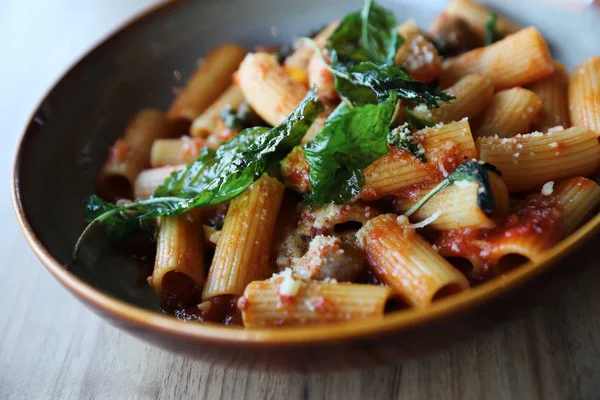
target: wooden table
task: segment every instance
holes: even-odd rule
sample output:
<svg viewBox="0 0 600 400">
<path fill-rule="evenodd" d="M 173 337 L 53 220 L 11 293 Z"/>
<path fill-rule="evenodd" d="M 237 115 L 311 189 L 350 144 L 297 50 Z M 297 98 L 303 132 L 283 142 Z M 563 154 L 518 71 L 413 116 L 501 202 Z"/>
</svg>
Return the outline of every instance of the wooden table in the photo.
<svg viewBox="0 0 600 400">
<path fill-rule="evenodd" d="M 8 181 L 13 149 L 19 132 L 36 103 L 60 73 L 109 31 L 156 0 L 84 2 L 64 0 L 2 3 L 0 7 L 0 37 L 3 45 L 3 81 L 0 92 L 1 168 L 3 175 L 1 204 L 0 285 L 0 399 L 180 399 L 184 398 L 221 399 L 455 399 L 595 399 L 600 398 L 600 271 L 597 260 L 590 255 L 590 268 L 574 282 L 565 282 L 568 288 L 541 308 L 533 310 L 493 331 L 434 355 L 402 364 L 349 373 L 300 375 L 279 375 L 223 369 L 170 354 L 139 341 L 109 325 L 89 311 L 56 282 L 37 260 L 21 235 L 10 204 Z"/>
</svg>

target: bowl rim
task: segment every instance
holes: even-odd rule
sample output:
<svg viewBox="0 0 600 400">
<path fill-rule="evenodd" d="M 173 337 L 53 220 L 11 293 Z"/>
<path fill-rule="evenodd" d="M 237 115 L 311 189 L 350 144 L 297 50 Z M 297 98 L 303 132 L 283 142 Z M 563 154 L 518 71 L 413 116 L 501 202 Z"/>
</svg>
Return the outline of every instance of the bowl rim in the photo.
<svg viewBox="0 0 600 400">
<path fill-rule="evenodd" d="M 171 316 L 132 305 L 102 292 L 77 277 L 65 268 L 45 247 L 31 226 L 22 204 L 19 178 L 25 143 L 33 125 L 35 116 L 40 110 L 42 105 L 59 84 L 90 56 L 110 41 L 123 34 L 134 25 L 172 7 L 176 7 L 189 0 L 177 0 L 157 4 L 142 11 L 111 31 L 60 75 L 43 95 L 34 109 L 20 135 L 14 152 L 11 176 L 11 194 L 13 207 L 20 227 L 28 243 L 38 258 L 57 280 L 80 300 L 111 317 L 110 321 L 123 320 L 140 328 L 178 337 L 185 340 L 196 340 L 208 343 L 223 344 L 234 344 L 238 346 L 264 346 L 291 347 L 305 344 L 318 345 L 383 335 L 409 330 L 466 312 L 491 301 L 540 276 L 593 236 L 600 228 L 600 213 L 552 248 L 546 251 L 537 263 L 529 262 L 506 274 L 453 296 L 439 300 L 427 308 L 404 310 L 388 314 L 381 318 L 373 318 L 343 323 L 293 327 L 246 329 L 242 327 L 229 327 L 213 323 L 203 323 L 183 322 Z"/>
</svg>

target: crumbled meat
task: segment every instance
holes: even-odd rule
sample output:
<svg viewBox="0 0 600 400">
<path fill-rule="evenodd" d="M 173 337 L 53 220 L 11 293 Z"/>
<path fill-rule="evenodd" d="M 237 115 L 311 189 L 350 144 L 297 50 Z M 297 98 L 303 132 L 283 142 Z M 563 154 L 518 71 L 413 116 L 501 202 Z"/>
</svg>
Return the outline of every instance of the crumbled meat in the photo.
<svg viewBox="0 0 600 400">
<path fill-rule="evenodd" d="M 482 44 L 479 37 L 462 18 L 443 12 L 436 18 L 431 27 L 430 33 L 440 55 L 447 57 L 454 56 L 481 46 Z"/>
<path fill-rule="evenodd" d="M 328 236 L 318 235 L 310 243 L 309 248 L 304 256 L 293 261 L 292 268 L 294 274 L 304 279 L 323 280 L 328 278 L 340 281 L 352 281 L 358 278 L 365 266 L 365 260 L 361 252 L 357 249 L 334 236 Z"/>
</svg>

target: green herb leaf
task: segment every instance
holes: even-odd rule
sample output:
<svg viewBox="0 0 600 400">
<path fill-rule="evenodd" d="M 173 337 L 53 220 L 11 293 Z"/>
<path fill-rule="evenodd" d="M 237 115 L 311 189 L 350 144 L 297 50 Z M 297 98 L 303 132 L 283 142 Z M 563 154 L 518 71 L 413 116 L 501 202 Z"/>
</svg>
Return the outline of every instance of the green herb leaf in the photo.
<svg viewBox="0 0 600 400">
<path fill-rule="evenodd" d="M 74 248 L 73 257 L 75 259 L 82 240 L 97 223 L 107 225 L 120 239 L 134 230 L 132 221 L 179 214 L 194 208 L 217 204 L 231 199 L 240 194 L 265 172 L 283 158 L 302 138 L 317 117 L 324 109 L 313 88 L 290 116 L 280 125 L 271 129 L 259 127 L 246 129 L 221 145 L 218 150 L 204 149 L 202 155 L 194 162 L 182 170 L 174 172 L 154 193 L 151 198 L 121 205 L 116 205 L 105 202 L 95 196 L 90 197 L 86 202 L 86 216 L 88 221 L 93 218 L 79 238 Z"/>
<path fill-rule="evenodd" d="M 412 80 L 407 72 L 401 67 L 390 65 L 378 65 L 372 62 L 367 61 L 354 65 L 345 66 L 332 64 L 332 67 L 335 71 L 336 79 L 336 90 L 343 96 L 348 98 L 354 105 L 359 106 L 385 101 L 389 96 L 390 91 L 396 93 L 400 98 L 415 104 L 425 103 L 429 109 L 439 107 L 439 101 L 448 102 L 454 99 L 455 97 L 435 87 L 423 82 Z"/>
<path fill-rule="evenodd" d="M 404 123 L 404 125 L 398 127 L 388 133 L 387 140 L 388 144 L 389 144 L 402 149 L 406 151 L 414 156 L 418 159 L 423 162 L 427 162 L 424 152 L 423 147 L 413 142 L 413 137 L 408 125 Z"/>
<path fill-rule="evenodd" d="M 351 199 L 358 194 L 364 184 L 363 169 L 380 157 L 388 153 L 387 138 L 390 123 L 397 97 L 393 94 L 387 101 L 376 105 L 368 105 L 353 108 L 343 101 L 327 119 L 323 128 L 315 138 L 304 147 L 304 154 L 310 166 L 309 178 L 311 185 L 310 201 L 319 206 L 328 203 L 342 203 Z"/>
<path fill-rule="evenodd" d="M 463 181 L 475 182 L 479 185 L 478 196 L 478 206 L 486 215 L 490 216 L 493 212 L 495 208 L 495 202 L 488 176 L 489 172 L 497 173 L 498 177 L 502 175 L 500 170 L 496 167 L 488 163 L 482 163 L 471 160 L 460 165 L 403 215 L 409 217 L 413 214 L 430 199 L 436 194 L 445 188 L 456 182 Z"/>
<path fill-rule="evenodd" d="M 119 241 L 128 237 L 133 236 L 141 232 L 142 230 L 140 223 L 141 222 L 125 213 L 114 213 L 107 221 L 107 225 L 109 225 L 108 236 L 111 241 Z M 118 207 L 118 206 L 102 199 L 95 194 L 84 200 L 84 207 L 85 211 L 84 216 L 85 221 L 89 223 L 99 216 Z"/>
<path fill-rule="evenodd" d="M 370 0 L 366 0 L 362 11 L 348 14 L 328 40 L 327 46 L 331 59 L 331 69 L 335 76 L 336 91 L 351 101 L 353 105 L 358 106 L 386 101 L 390 92 L 396 92 L 399 97 L 414 103 L 425 103 L 430 108 L 437 108 L 439 101 L 448 101 L 455 98 L 428 84 L 412 80 L 409 74 L 401 67 L 394 65 L 394 57 L 403 40 L 398 34 L 396 28 L 396 20 L 392 12 L 374 3 Z"/>
<path fill-rule="evenodd" d="M 491 13 L 488 18 L 485 25 L 485 44 L 486 46 L 494 43 L 504 38 L 497 27 L 497 18 L 498 18 L 496 13 Z"/>
<path fill-rule="evenodd" d="M 327 45 L 331 55 L 333 63 L 353 64 L 365 61 L 369 61 L 379 64 L 393 64 L 396 52 L 402 41 L 396 30 L 396 19 L 390 11 L 372 2 L 372 0 L 366 0 L 362 10 L 348 14 L 341 22 L 339 26 L 329 38 Z"/>
</svg>

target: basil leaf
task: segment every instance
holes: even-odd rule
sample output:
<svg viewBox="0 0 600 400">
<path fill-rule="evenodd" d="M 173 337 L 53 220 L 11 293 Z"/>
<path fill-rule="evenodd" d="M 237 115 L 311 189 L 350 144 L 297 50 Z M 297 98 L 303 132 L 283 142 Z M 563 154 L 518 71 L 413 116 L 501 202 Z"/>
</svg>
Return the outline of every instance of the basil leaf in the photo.
<svg viewBox="0 0 600 400">
<path fill-rule="evenodd" d="M 366 0 L 362 10 L 348 14 L 341 22 L 339 26 L 329 38 L 327 44 L 333 64 L 339 63 L 352 64 L 364 61 L 369 61 L 379 64 L 393 64 L 396 51 L 403 42 L 396 30 L 396 20 L 392 13 L 369 0 Z"/>
<path fill-rule="evenodd" d="M 116 242 L 141 233 L 148 233 L 154 236 L 154 226 L 145 221 L 141 221 L 127 213 L 113 213 L 107 220 L 107 225 L 109 225 L 108 236 L 111 241 Z M 97 195 L 93 195 L 84 200 L 84 220 L 89 223 L 99 216 L 118 207 L 118 206 L 104 200 Z"/>
<path fill-rule="evenodd" d="M 475 182 L 479 185 L 478 194 L 478 206 L 486 215 L 490 216 L 493 212 L 495 208 L 495 202 L 488 175 L 490 171 L 500 176 L 502 175 L 501 171 L 496 167 L 488 163 L 471 160 L 461 164 L 442 181 L 437 185 L 426 195 L 422 198 L 403 215 L 409 217 L 431 198 L 443 189 L 458 181 L 468 181 Z"/>
<path fill-rule="evenodd" d="M 403 42 L 396 29 L 396 20 L 391 11 L 381 7 L 370 0 L 366 0 L 362 11 L 351 13 L 344 18 L 340 25 L 328 40 L 326 46 L 330 54 L 331 62 L 331 69 L 335 76 L 335 86 L 337 91 L 357 106 L 376 103 L 387 100 L 390 92 L 396 92 L 400 98 L 416 103 L 425 103 L 430 108 L 437 108 L 439 101 L 451 101 L 454 97 L 428 84 L 412 80 L 409 74 L 401 67 L 394 65 L 394 59 L 397 51 Z"/>
<path fill-rule="evenodd" d="M 271 129 L 259 127 L 246 129 L 221 145 L 218 150 L 204 149 L 201 156 L 183 170 L 174 172 L 153 194 L 151 198 L 120 205 L 116 205 L 102 201 L 95 195 L 86 200 L 86 219 L 93 218 L 80 236 L 74 248 L 73 256 L 74 260 L 82 241 L 88 232 L 97 224 L 107 225 L 110 231 L 117 232 L 120 239 L 133 232 L 132 221 L 172 215 L 177 215 L 197 207 L 205 207 L 229 200 L 240 194 L 271 167 L 280 161 L 302 138 L 317 117 L 324 109 L 313 89 L 282 124 Z"/>
<path fill-rule="evenodd" d="M 315 138 L 304 147 L 304 154 L 310 166 L 309 179 L 311 186 L 310 202 L 319 206 L 328 203 L 343 203 L 355 197 L 361 189 L 364 182 L 363 169 L 380 157 L 389 153 L 387 138 L 390 123 L 397 97 L 393 94 L 387 101 L 376 105 L 371 104 L 354 108 L 343 102 L 337 107 L 327 119 L 323 128 Z"/>
<path fill-rule="evenodd" d="M 407 72 L 401 67 L 390 65 L 378 65 L 368 61 L 349 66 L 331 66 L 339 72 L 336 76 L 336 89 L 342 96 L 346 97 L 355 105 L 375 104 L 388 98 L 390 92 L 394 92 L 402 99 L 407 100 L 414 104 L 424 103 L 430 109 L 439 107 L 438 101 L 449 102 L 455 97 L 435 87 L 423 82 L 412 80 Z"/>
<path fill-rule="evenodd" d="M 496 13 L 491 13 L 488 18 L 485 25 L 485 40 L 484 42 L 486 46 L 494 43 L 504 38 L 497 27 L 497 18 L 498 18 Z"/>
<path fill-rule="evenodd" d="M 396 128 L 388 133 L 387 140 L 388 144 L 389 144 L 402 149 L 414 156 L 422 162 L 428 162 L 425 156 L 423 147 L 418 145 L 417 143 L 413 142 L 412 134 L 407 124 L 401 126 Z"/>
<path fill-rule="evenodd" d="M 175 196 L 183 198 L 193 198 L 208 188 L 212 184 L 221 177 L 229 175 L 227 170 L 236 160 L 243 151 L 258 140 L 260 136 L 265 134 L 270 129 L 262 127 L 256 127 L 243 130 L 224 143 L 217 150 L 206 148 L 202 148 L 200 157 L 197 160 L 181 170 L 173 172 L 170 177 L 165 180 L 163 184 L 156 189 L 151 197 L 162 197 Z"/>
</svg>

